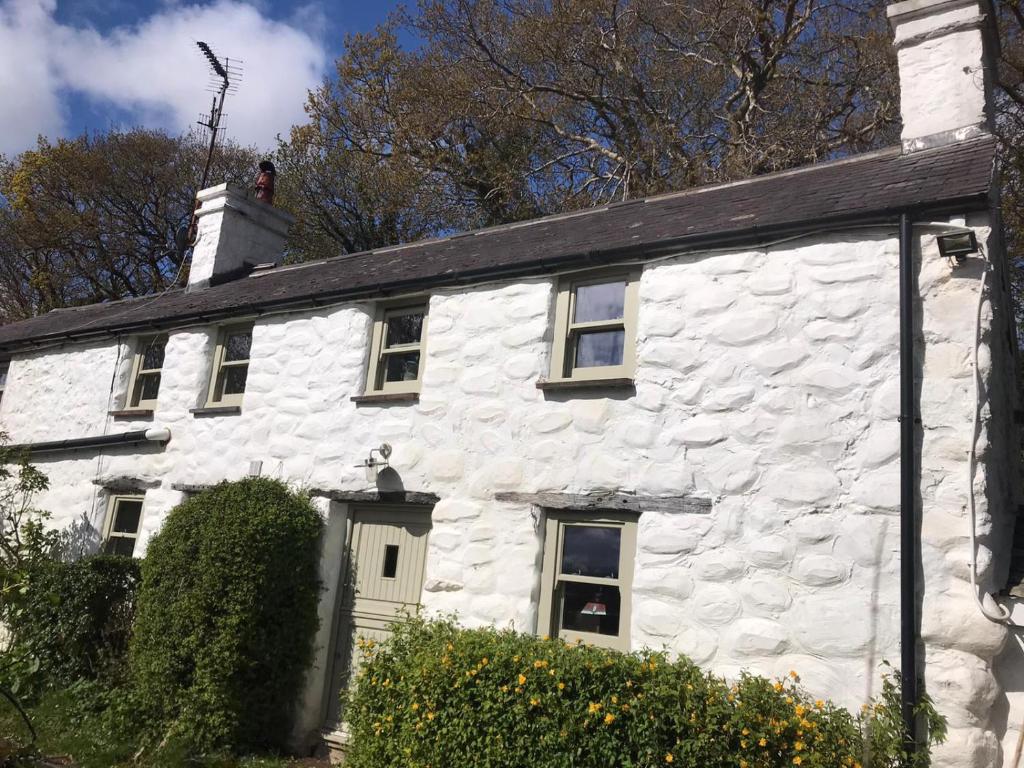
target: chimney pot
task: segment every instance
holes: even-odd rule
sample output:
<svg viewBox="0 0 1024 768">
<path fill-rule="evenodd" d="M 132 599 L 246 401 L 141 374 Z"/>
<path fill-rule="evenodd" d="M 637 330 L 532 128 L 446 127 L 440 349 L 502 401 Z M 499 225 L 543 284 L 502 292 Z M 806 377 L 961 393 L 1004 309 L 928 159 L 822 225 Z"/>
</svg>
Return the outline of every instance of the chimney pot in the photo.
<svg viewBox="0 0 1024 768">
<path fill-rule="evenodd" d="M 265 202 L 269 205 L 273 205 L 273 200 L 275 188 L 276 169 L 273 163 L 269 160 L 265 160 L 260 162 L 258 166 L 259 170 L 255 183 L 255 199 Z"/>
</svg>

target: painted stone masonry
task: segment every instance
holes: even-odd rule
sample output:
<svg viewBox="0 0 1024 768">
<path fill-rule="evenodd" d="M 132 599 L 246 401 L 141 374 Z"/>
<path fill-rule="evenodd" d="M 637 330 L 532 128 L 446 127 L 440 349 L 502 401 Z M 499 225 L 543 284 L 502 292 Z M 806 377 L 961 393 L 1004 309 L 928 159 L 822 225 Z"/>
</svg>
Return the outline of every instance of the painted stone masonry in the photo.
<svg viewBox="0 0 1024 768">
<path fill-rule="evenodd" d="M 636 543 L 630 577 L 629 644 L 684 654 L 722 675 L 799 673 L 810 690 L 855 709 L 878 691 L 882 662 L 900 660 L 900 400 L 899 237 L 892 206 L 913 212 L 916 438 L 920 552 L 918 587 L 923 680 L 951 730 L 933 765 L 1012 768 L 1024 717 L 1024 647 L 1012 623 L 983 616 L 1008 581 L 1019 498 L 1015 333 L 990 172 L 983 8 L 967 0 L 911 0 L 889 7 L 899 54 L 905 128 L 902 147 L 853 160 L 711 189 L 734 195 L 735 215 L 695 246 L 682 241 L 717 213 L 707 197 L 670 196 L 390 251 L 246 273 L 253 264 L 279 259 L 289 217 L 223 185 L 204 192 L 189 289 L 105 307 L 106 316 L 75 309 L 0 329 L 0 354 L 10 352 L 9 377 L 0 402 L 0 429 L 25 444 L 152 429 L 169 429 L 169 441 L 36 454 L 52 488 L 38 501 L 88 552 L 101 545 L 113 495 L 129 490 L 145 496 L 136 555 L 188 492 L 256 470 L 310 491 L 326 522 L 317 657 L 302 703 L 297 742 L 318 738 L 339 683 L 335 635 L 358 502 L 402 489 L 431 508 L 420 604 L 430 613 L 457 612 L 462 622 L 544 632 L 546 521 L 554 518 L 540 493 L 566 500 L 606 493 L 636 500 Z M 508 244 L 545 251 L 597 230 L 619 220 L 640 242 L 627 259 L 620 241 L 605 260 L 638 273 L 635 326 L 624 320 L 636 359 L 629 376 L 582 388 L 550 385 L 553 351 L 564 339 L 559 312 L 565 274 L 591 266 L 601 244 L 580 244 L 581 258 L 533 267 L 485 261 Z M 367 397 L 379 353 L 381 309 L 407 298 L 427 303 L 418 390 Z M 252 339 L 242 405 L 210 410 L 211 375 L 225 324 L 252 322 Z M 158 398 L 151 414 L 127 411 L 140 335 L 167 332 Z M 849 177 L 863 186 L 863 207 L 796 214 L 808 184 L 819 204 Z M 982 248 L 961 262 L 940 256 L 937 235 L 973 231 Z M 362 461 L 385 441 L 393 447 L 386 476 L 368 480 Z M 338 266 L 350 266 L 353 297 L 327 295 Z M 782 188 L 791 196 L 779 210 L 761 206 L 760 190 Z M 509 270 L 456 279 L 458 261 Z M 308 292 L 316 301 L 287 306 L 254 300 Z M 988 158 L 975 187 L 963 179 L 971 157 Z M 691 213 L 684 229 L 663 211 L 674 200 Z M 179 313 L 163 322 L 157 311 L 191 302 L 207 309 Z M 972 502 L 977 536 L 977 588 L 972 586 Z M 1000 597 L 1023 625 L 1024 608 Z M 407 279 L 409 265 L 435 272 Z"/>
<path fill-rule="evenodd" d="M 549 364 L 553 280 L 539 279 L 435 293 L 430 300 L 425 369 L 419 403 L 385 407 L 356 406 L 349 398 L 363 389 L 373 311 L 367 303 L 279 316 L 256 322 L 244 406 L 237 416 L 197 418 L 190 414 L 207 388 L 214 328 L 198 328 L 170 333 L 159 403 L 153 420 L 126 427 L 167 426 L 174 436 L 164 449 L 40 461 L 54 485 L 40 505 L 57 513 L 56 524 L 95 533 L 102 529 L 104 478 L 133 477 L 147 489 L 140 549 L 181 495 L 175 484 L 205 484 L 242 477 L 252 460 L 263 460 L 265 473 L 308 488 L 371 489 L 357 465 L 368 447 L 387 440 L 395 447 L 392 462 L 406 488 L 435 493 L 423 602 L 428 611 L 458 611 L 463 621 L 535 629 L 541 542 L 536 508 L 494 501 L 495 493 L 616 490 L 655 495 L 689 493 L 715 500 L 711 514 L 643 513 L 639 519 L 633 593 L 632 644 L 682 652 L 721 673 L 800 671 L 809 687 L 855 708 L 876 691 L 880 661 L 898 659 L 898 492 L 897 243 L 894 231 L 881 228 L 816 236 L 766 249 L 670 259 L 646 267 L 641 280 L 635 395 L 546 397 L 534 384 Z M 1007 632 L 978 614 L 967 580 L 966 466 L 972 403 L 970 354 L 982 259 L 953 271 L 924 235 L 921 278 L 923 337 L 921 361 L 924 618 L 928 687 L 952 725 L 945 765 L 992 765 L 1002 728 L 990 715 L 1001 692 L 992 666 Z M 3 427 L 20 443 L 109 430 L 108 416 L 128 387 L 125 343 L 41 351 L 15 359 L 3 406 Z M 993 537 L 1008 524 L 1009 478 L 1002 477 L 987 427 L 979 438 L 979 527 Z M 982 537 L 983 578 L 994 579 L 1000 566 Z M 978 215 L 968 222 L 986 241 L 989 222 Z M 344 504 L 324 503 L 327 516 L 345 518 Z M 1001 340 L 986 301 L 987 335 Z M 992 380 L 989 346 L 982 345 L 986 380 Z"/>
</svg>

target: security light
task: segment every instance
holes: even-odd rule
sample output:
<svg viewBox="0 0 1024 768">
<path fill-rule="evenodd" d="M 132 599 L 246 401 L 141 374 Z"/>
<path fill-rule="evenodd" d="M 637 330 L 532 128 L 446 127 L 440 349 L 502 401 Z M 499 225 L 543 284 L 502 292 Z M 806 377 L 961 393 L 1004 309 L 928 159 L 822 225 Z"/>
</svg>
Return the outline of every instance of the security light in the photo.
<svg viewBox="0 0 1024 768">
<path fill-rule="evenodd" d="M 943 257 L 954 258 L 959 262 L 964 261 L 967 256 L 978 251 L 977 239 L 974 231 L 969 230 L 948 234 L 940 235 L 936 237 L 940 253 Z"/>
</svg>

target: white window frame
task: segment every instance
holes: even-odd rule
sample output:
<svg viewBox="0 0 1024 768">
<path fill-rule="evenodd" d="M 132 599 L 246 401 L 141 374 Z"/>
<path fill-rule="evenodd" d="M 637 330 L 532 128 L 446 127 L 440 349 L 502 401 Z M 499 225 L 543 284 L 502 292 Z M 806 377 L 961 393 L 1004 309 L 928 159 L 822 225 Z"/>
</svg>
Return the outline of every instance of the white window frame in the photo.
<svg viewBox="0 0 1024 768">
<path fill-rule="evenodd" d="M 104 523 L 103 542 L 102 550 L 106 552 L 112 538 L 130 539 L 133 543 L 133 556 L 144 518 L 145 510 L 144 495 L 135 493 L 111 494 L 107 506 L 106 518 Z M 142 506 L 139 517 L 138 525 L 134 533 L 116 532 L 114 526 L 119 505 L 123 501 L 140 502 Z"/>
<path fill-rule="evenodd" d="M 551 358 L 550 381 L 582 381 L 633 377 L 635 370 L 636 336 L 638 308 L 638 292 L 641 270 L 637 269 L 580 273 L 563 277 L 559 283 L 555 309 L 555 325 Z M 575 310 L 576 290 L 580 287 L 618 281 L 625 282 L 623 305 L 623 318 L 576 323 L 572 320 Z M 622 364 L 611 366 L 575 367 L 576 341 L 582 331 L 622 330 L 624 334 Z"/>
<path fill-rule="evenodd" d="M 245 366 L 248 370 L 251 360 L 251 342 L 250 346 L 250 357 L 244 360 L 230 361 L 225 360 L 227 339 L 232 335 L 244 332 L 249 332 L 251 340 L 254 327 L 252 323 L 246 323 L 220 327 L 218 331 L 218 337 L 215 349 L 206 406 L 211 407 L 241 406 L 244 396 L 244 392 L 235 394 L 223 394 L 224 379 L 221 374 L 228 368 Z"/>
<path fill-rule="evenodd" d="M 126 408 L 130 410 L 155 410 L 158 399 L 142 400 L 140 382 L 143 375 L 162 374 L 162 369 L 145 369 L 143 367 L 147 347 L 155 341 L 163 338 L 165 353 L 168 337 L 165 333 L 151 336 L 139 337 L 136 342 L 136 350 L 134 356 L 128 395 L 126 401 Z"/>
<path fill-rule="evenodd" d="M 426 359 L 426 340 L 428 324 L 429 299 L 424 297 L 414 302 L 378 306 L 371 339 L 370 362 L 367 378 L 366 394 L 419 393 Z M 419 343 L 385 347 L 388 323 L 391 318 L 411 314 L 422 314 L 423 318 Z M 384 381 L 386 358 L 392 354 L 406 354 L 411 352 L 418 352 L 420 356 L 416 379 L 411 381 L 388 382 Z"/>
<path fill-rule="evenodd" d="M 570 643 L 581 641 L 593 645 L 625 651 L 630 650 L 630 630 L 633 576 L 636 548 L 637 519 L 635 515 L 608 513 L 588 513 L 572 511 L 548 511 L 546 516 L 541 588 L 539 607 L 538 634 L 557 636 Z M 561 605 L 558 596 L 560 582 L 597 584 L 618 587 L 620 595 L 619 635 L 614 636 L 559 628 L 559 613 Z M 561 574 L 561 563 L 565 529 L 573 526 L 594 527 L 612 527 L 620 529 L 619 572 L 618 579 Z"/>
</svg>

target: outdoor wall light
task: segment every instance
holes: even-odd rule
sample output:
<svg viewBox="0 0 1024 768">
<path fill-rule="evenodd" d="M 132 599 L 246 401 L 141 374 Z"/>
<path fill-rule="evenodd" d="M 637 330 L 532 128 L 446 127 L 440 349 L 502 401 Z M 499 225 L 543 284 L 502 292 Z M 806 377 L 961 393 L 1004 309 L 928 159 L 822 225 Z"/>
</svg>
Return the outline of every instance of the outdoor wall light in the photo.
<svg viewBox="0 0 1024 768">
<path fill-rule="evenodd" d="M 948 234 L 939 235 L 936 239 L 940 253 L 943 257 L 955 259 L 958 264 L 963 263 L 968 255 L 979 252 L 975 231 L 968 230 Z"/>
<path fill-rule="evenodd" d="M 366 479 L 371 482 L 377 482 L 379 470 L 383 467 L 389 467 L 389 458 L 392 453 L 392 447 L 387 443 L 383 443 L 377 448 L 371 449 L 368 458 L 358 465 L 364 468 L 366 473 Z M 374 457 L 374 453 L 379 454 L 380 458 Z"/>
</svg>

